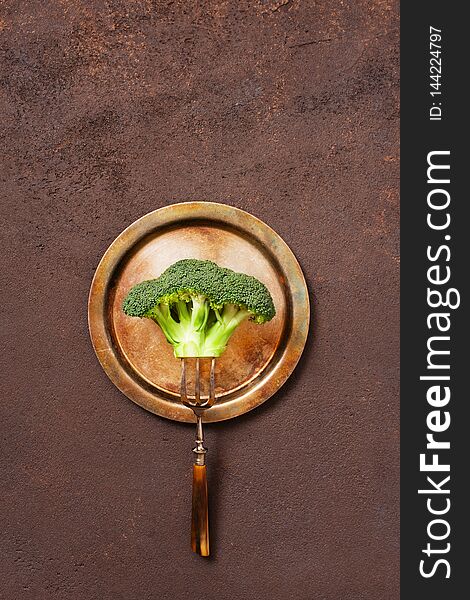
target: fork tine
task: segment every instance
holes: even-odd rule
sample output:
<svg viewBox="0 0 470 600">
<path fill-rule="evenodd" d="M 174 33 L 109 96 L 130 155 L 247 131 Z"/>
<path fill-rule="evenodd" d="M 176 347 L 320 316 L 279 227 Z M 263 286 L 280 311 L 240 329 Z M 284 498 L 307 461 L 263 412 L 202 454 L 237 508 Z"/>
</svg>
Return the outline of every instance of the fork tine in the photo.
<svg viewBox="0 0 470 600">
<path fill-rule="evenodd" d="M 201 397 L 200 374 L 200 358 L 196 357 L 196 369 L 195 390 L 195 400 L 196 404 L 200 405 L 201 401 Z"/>
<path fill-rule="evenodd" d="M 181 399 L 183 403 L 187 404 L 188 402 L 187 390 L 186 379 L 186 362 L 184 358 L 182 358 L 181 361 L 181 372 L 180 391 Z"/>
<path fill-rule="evenodd" d="M 211 362 L 210 374 L 209 383 L 209 393 L 208 406 L 212 406 L 214 404 L 215 400 L 215 363 L 216 359 L 212 357 Z"/>
<path fill-rule="evenodd" d="M 201 402 L 201 371 L 200 358 L 196 358 L 196 369 L 195 388 L 194 401 L 188 396 L 187 387 L 187 362 L 185 358 L 181 358 L 181 369 L 180 394 L 182 403 L 187 407 L 195 409 L 200 408 L 200 409 L 209 408 L 215 403 L 215 358 L 211 358 L 210 374 L 209 379 L 209 393 L 207 399 Z"/>
</svg>

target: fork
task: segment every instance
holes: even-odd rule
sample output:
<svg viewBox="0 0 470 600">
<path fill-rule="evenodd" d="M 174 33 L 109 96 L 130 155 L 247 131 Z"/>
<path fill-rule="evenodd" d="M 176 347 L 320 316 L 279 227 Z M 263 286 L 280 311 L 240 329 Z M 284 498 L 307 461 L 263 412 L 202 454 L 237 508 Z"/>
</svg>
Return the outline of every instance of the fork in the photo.
<svg viewBox="0 0 470 600">
<path fill-rule="evenodd" d="M 207 400 L 201 401 L 201 393 L 200 358 L 196 358 L 196 372 L 194 401 L 189 398 L 187 391 L 187 380 L 186 375 L 187 367 L 186 358 L 181 358 L 181 376 L 180 391 L 182 403 L 193 411 L 196 417 L 196 444 L 193 450 L 196 459 L 193 465 L 192 507 L 191 540 L 192 551 L 202 556 L 210 556 L 209 539 L 208 498 L 206 461 L 205 456 L 208 450 L 204 447 L 203 428 L 203 412 L 215 404 L 215 358 L 210 358 L 211 362 L 209 381 L 209 394 Z"/>
</svg>

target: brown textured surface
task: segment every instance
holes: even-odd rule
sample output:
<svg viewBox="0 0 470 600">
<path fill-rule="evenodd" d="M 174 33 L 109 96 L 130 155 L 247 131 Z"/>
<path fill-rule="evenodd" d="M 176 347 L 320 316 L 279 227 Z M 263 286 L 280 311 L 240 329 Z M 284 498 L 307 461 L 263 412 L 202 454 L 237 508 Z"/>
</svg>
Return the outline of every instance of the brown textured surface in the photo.
<svg viewBox="0 0 470 600">
<path fill-rule="evenodd" d="M 0 599 L 118 600 L 193 599 L 196 592 L 206 599 L 380 600 L 398 599 L 398 98 L 397 2 L 389 0 L 360 1 L 140 2 L 2 2 L 0 19 L 2 150 L 2 389 L 1 416 Z M 188 548 L 193 428 L 154 417 L 128 401 L 112 386 L 96 360 L 87 335 L 86 304 L 92 274 L 102 253 L 122 228 L 146 212 L 170 202 L 200 199 L 228 202 L 261 217 L 288 241 L 302 265 L 315 300 L 314 334 L 297 371 L 274 400 L 238 420 L 207 427 L 213 558 L 205 562 Z"/>
</svg>

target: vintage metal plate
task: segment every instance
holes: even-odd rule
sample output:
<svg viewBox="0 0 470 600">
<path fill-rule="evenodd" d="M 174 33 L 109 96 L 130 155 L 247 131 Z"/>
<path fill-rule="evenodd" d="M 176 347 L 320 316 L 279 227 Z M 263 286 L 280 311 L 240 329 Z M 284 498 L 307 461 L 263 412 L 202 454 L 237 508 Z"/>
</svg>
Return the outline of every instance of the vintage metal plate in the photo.
<svg viewBox="0 0 470 600">
<path fill-rule="evenodd" d="M 90 334 L 99 361 L 112 382 L 130 399 L 151 412 L 170 419 L 193 423 L 195 419 L 191 410 L 183 406 L 179 400 L 180 360 L 173 357 L 173 350 L 156 324 L 150 320 L 127 317 L 121 310 L 122 300 L 133 285 L 143 280 L 158 277 L 169 265 L 182 258 L 209 259 L 225 267 L 255 276 L 266 284 L 273 297 L 277 313 L 272 321 L 263 325 L 245 322 L 234 333 L 224 354 L 217 360 L 216 377 L 217 404 L 205 412 L 204 421 L 211 422 L 225 420 L 242 414 L 256 407 L 272 396 L 288 378 L 300 358 L 306 341 L 309 324 L 309 302 L 307 288 L 300 266 L 286 243 L 266 224 L 246 212 L 224 204 L 193 202 L 170 205 L 143 216 L 120 234 L 107 250 L 96 271 L 90 291 L 88 310 Z"/>
</svg>

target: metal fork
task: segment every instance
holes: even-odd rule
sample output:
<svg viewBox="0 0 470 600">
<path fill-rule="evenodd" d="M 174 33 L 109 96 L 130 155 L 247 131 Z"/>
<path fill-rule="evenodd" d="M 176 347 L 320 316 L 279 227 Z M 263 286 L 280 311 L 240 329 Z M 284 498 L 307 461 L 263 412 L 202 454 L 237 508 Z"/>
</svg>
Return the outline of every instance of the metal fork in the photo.
<svg viewBox="0 0 470 600">
<path fill-rule="evenodd" d="M 197 420 L 196 433 L 196 445 L 193 449 L 195 460 L 193 467 L 192 512 L 191 537 L 191 545 L 193 552 L 205 557 L 210 555 L 209 542 L 208 499 L 206 461 L 205 456 L 208 450 L 204 447 L 203 428 L 203 412 L 215 404 L 215 358 L 211 358 L 211 363 L 209 381 L 209 394 L 207 400 L 201 401 L 200 358 L 196 358 L 196 372 L 194 401 L 190 400 L 187 392 L 186 359 L 181 358 L 181 378 L 180 391 L 182 403 L 193 410 Z"/>
</svg>

